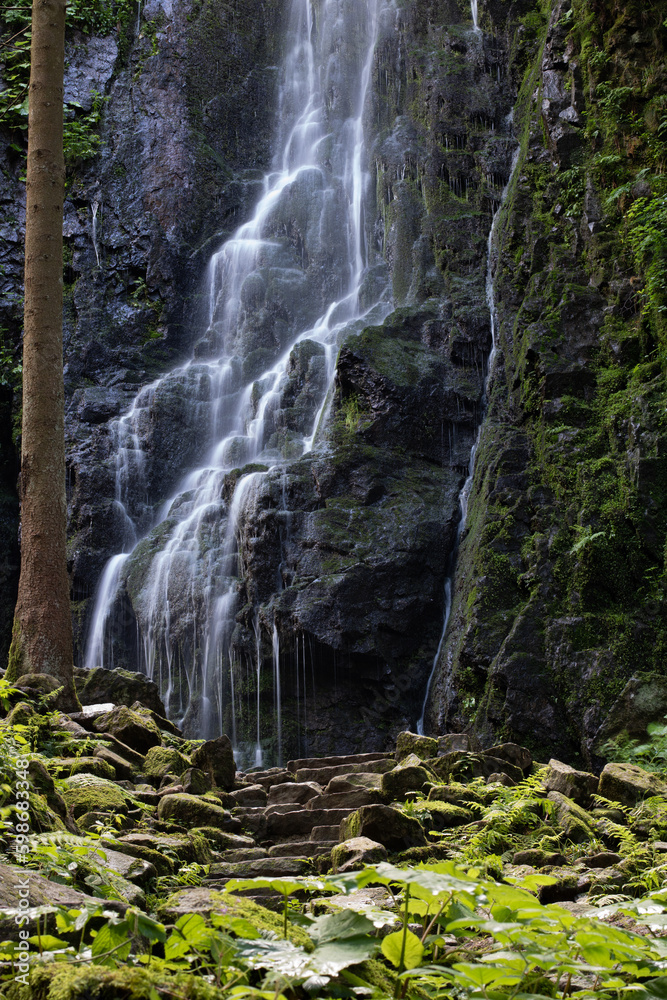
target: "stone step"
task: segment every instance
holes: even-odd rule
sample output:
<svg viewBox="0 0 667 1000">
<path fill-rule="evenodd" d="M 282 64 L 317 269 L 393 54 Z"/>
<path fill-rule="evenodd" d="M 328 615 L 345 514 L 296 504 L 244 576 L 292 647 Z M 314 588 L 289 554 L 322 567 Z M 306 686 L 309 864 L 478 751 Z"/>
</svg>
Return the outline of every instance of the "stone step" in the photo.
<svg viewBox="0 0 667 1000">
<path fill-rule="evenodd" d="M 360 789 L 350 792 L 344 792 L 320 795 L 309 800 L 305 806 L 307 810 L 322 809 L 347 809 L 351 811 L 365 805 L 381 803 L 382 798 L 379 792 L 375 790 Z"/>
<path fill-rule="evenodd" d="M 334 794 L 342 792 L 354 792 L 362 790 L 373 790 L 378 791 L 381 786 L 382 775 L 377 773 L 362 771 L 344 775 L 338 775 L 331 779 L 324 789 L 324 794 Z"/>
<path fill-rule="evenodd" d="M 269 792 L 268 799 L 269 806 L 281 803 L 304 803 L 310 799 L 322 793 L 322 787 L 318 784 L 314 782 L 301 782 L 297 783 L 292 781 L 272 786 Z"/>
<path fill-rule="evenodd" d="M 288 857 L 310 858 L 330 851 L 332 847 L 336 845 L 337 840 L 329 841 L 317 841 L 309 840 L 307 841 L 299 841 L 274 845 L 268 849 L 268 856 L 273 857 L 289 858 Z"/>
<path fill-rule="evenodd" d="M 224 879 L 239 878 L 299 876 L 307 874 L 312 870 L 309 863 L 304 857 L 267 857 L 238 862 L 224 862 L 211 864 L 208 876 L 204 879 L 205 885 L 212 881 L 220 881 Z"/>
<path fill-rule="evenodd" d="M 234 816 L 240 823 L 243 829 L 250 832 L 253 836 L 263 839 L 266 833 L 267 820 L 266 809 L 262 807 L 239 807 L 234 809 Z"/>
<path fill-rule="evenodd" d="M 274 785 L 290 782 L 294 782 L 294 774 L 289 770 L 277 768 L 258 772 L 252 771 L 244 773 L 244 778 L 253 782 L 251 783 L 261 785 L 267 790 Z"/>
<path fill-rule="evenodd" d="M 224 863 L 229 863 L 242 862 L 266 858 L 268 855 L 267 849 L 256 847 L 254 848 L 244 848 L 227 850 L 222 852 L 222 856 Z"/>
<path fill-rule="evenodd" d="M 271 814 L 266 818 L 268 838 L 272 840 L 286 839 L 298 835 L 309 835 L 314 826 L 339 827 L 340 823 L 352 810 L 346 809 L 329 809 L 309 810 L 303 808 L 291 812 L 280 814 Z"/>
<path fill-rule="evenodd" d="M 267 791 L 263 786 L 258 784 L 249 785 L 231 792 L 231 798 L 234 799 L 235 803 L 242 807 L 261 807 L 266 805 L 267 801 Z"/>
<path fill-rule="evenodd" d="M 289 801 L 285 802 L 279 802 L 268 805 L 265 810 L 264 810 L 267 816 L 276 814 L 277 815 L 293 812 L 305 807 L 305 804 L 298 802 Z"/>
<path fill-rule="evenodd" d="M 310 769 L 349 764 L 359 764 L 367 762 L 372 762 L 380 760 L 394 759 L 393 755 L 382 752 L 372 753 L 332 756 L 317 758 L 309 758 L 293 760 L 287 763 L 287 769 L 294 773 L 302 769 Z"/>
<path fill-rule="evenodd" d="M 309 768 L 298 769 L 295 776 L 297 782 L 314 781 L 324 787 L 335 777 L 359 772 L 366 773 L 384 773 L 396 767 L 396 761 L 392 758 L 385 757 L 363 763 L 347 763 Z"/>
<path fill-rule="evenodd" d="M 340 825 L 332 825 L 330 826 L 322 825 L 313 827 L 310 836 L 312 841 L 323 842 L 335 844 L 340 843 Z"/>
</svg>

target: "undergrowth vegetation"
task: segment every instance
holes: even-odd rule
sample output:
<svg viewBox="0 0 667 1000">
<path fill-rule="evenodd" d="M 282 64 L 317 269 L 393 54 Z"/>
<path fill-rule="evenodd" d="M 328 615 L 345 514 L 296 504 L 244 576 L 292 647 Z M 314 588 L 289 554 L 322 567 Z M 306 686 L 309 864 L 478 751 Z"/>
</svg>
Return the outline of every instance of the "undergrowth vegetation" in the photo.
<svg viewBox="0 0 667 1000">
<path fill-rule="evenodd" d="M 291 917 L 307 934 L 308 944 L 299 945 L 273 931 L 259 929 L 246 919 L 225 912 L 224 904 L 207 920 L 199 914 L 186 914 L 170 925 L 131 907 L 121 916 L 100 906 L 77 910 L 45 906 L 32 911 L 37 930 L 29 940 L 39 954 L 29 991 L 14 985 L 4 992 L 11 998 L 80 997 L 93 965 L 118 972 L 118 976 L 96 979 L 122 994 L 131 969 L 133 995 L 147 998 L 204 996 L 323 997 L 445 997 L 528 1000 L 533 997 L 642 998 L 664 997 L 667 984 L 667 943 L 659 934 L 667 919 L 667 891 L 660 889 L 635 902 L 604 907 L 594 918 L 540 903 L 532 891 L 551 879 L 542 875 L 504 884 L 450 861 L 405 867 L 384 863 L 345 875 L 311 878 L 243 880 L 230 883 L 230 891 L 264 887 L 317 900 Z M 363 913 L 347 909 L 326 912 L 327 895 L 350 896 L 370 886 L 386 889 L 387 908 L 368 906 Z M 1 945 L 5 966 L 16 953 L 15 945 Z M 48 920 L 55 921 L 54 934 L 45 929 Z"/>
<path fill-rule="evenodd" d="M 231 878 L 211 911 L 171 916 L 170 893 L 200 885 L 209 867 L 172 858 L 174 874 L 152 879 L 144 903 L 127 904 L 127 884 L 112 867 L 107 854 L 123 814 L 76 835 L 61 829 L 29 835 L 22 869 L 87 892 L 85 906 L 36 905 L 29 910 L 32 963 L 29 987 L 14 979 L 19 953 L 14 934 L 0 944 L 0 992 L 11 1000 L 114 1000 L 123 996 L 148 1000 L 217 1000 L 254 996 L 274 1000 L 304 1000 L 308 997 L 474 1000 L 534 1000 L 552 998 L 591 1000 L 659 1000 L 667 995 L 667 900 L 665 856 L 653 841 L 664 825 L 664 800 L 641 802 L 633 809 L 594 795 L 590 814 L 569 806 L 593 824 L 583 844 L 578 826 L 565 827 L 545 789 L 546 768 L 535 765 L 528 777 L 514 785 L 472 778 L 414 792 L 399 808 L 422 823 L 431 843 L 357 871 L 293 877 Z M 0 862 L 17 864 L 15 834 L 20 817 L 12 801 L 12 776 L 25 762 L 33 775 L 56 764 L 63 747 L 46 724 L 48 713 L 25 725 L 0 729 Z M 616 890 L 589 895 L 587 905 L 562 905 L 548 896 L 569 880 L 581 879 L 581 857 L 608 850 L 611 843 L 618 855 Z M 280 917 L 244 900 L 238 894 L 268 891 L 282 899 Z M 665 727 L 654 727 L 640 758 L 657 760 L 664 747 Z M 636 831 L 649 806 L 657 817 L 648 840 Z M 0 911 L 1 939 L 20 911 Z M 143 806 L 144 819 L 133 829 L 150 828 L 151 807 Z M 0 692 L 7 708 L 12 689 L 5 685 Z M 55 778 L 55 790 L 67 784 Z"/>
</svg>

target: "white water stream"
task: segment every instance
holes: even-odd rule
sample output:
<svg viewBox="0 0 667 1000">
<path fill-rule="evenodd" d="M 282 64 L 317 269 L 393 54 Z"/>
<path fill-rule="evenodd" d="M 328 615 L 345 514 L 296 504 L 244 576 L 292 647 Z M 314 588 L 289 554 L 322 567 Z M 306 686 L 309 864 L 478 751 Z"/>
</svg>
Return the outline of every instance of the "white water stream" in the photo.
<svg viewBox="0 0 667 1000">
<path fill-rule="evenodd" d="M 230 497 L 229 472 L 257 461 L 274 468 L 311 450 L 315 445 L 342 335 L 356 323 L 380 322 L 391 309 L 387 294 L 372 306 L 361 305 L 367 261 L 364 234 L 364 200 L 368 184 L 363 117 L 372 71 L 380 0 L 322 0 L 315 22 L 311 0 L 293 0 L 280 90 L 278 152 L 252 219 L 240 227 L 211 259 L 208 270 L 208 340 L 214 360 L 195 359 L 141 390 L 129 411 L 112 424 L 120 550 L 109 561 L 101 577 L 88 636 L 85 666 L 113 666 L 114 611 L 121 590 L 132 585 L 143 671 L 159 683 L 167 711 L 204 737 L 222 733 L 226 699 L 234 685 L 230 647 L 238 605 L 238 529 L 255 501 L 261 471 L 240 476 Z M 171 394 L 185 398 L 211 445 L 205 462 L 185 475 L 176 492 L 156 509 L 147 479 L 147 444 L 156 407 Z M 311 343 L 321 372 L 309 424 L 288 435 L 280 425 L 281 397 L 295 347 L 306 340 Z M 275 739 L 279 757 L 282 750 L 279 639 L 276 627 L 266 636 L 273 650 Z M 290 302 L 294 321 L 273 327 L 262 342 L 261 324 L 279 302 Z M 260 717 L 261 639 L 257 625 L 257 764 L 262 762 Z M 262 367 L 249 362 L 272 354 Z"/>
</svg>

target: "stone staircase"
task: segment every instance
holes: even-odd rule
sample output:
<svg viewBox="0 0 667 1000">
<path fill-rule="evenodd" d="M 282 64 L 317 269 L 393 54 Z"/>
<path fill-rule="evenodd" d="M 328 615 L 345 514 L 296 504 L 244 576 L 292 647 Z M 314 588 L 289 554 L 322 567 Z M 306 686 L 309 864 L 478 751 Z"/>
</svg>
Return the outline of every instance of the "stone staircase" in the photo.
<svg viewBox="0 0 667 1000">
<path fill-rule="evenodd" d="M 286 769 L 274 768 L 263 771 L 251 771 L 242 775 L 231 797 L 236 803 L 231 812 L 240 822 L 245 835 L 251 837 L 257 846 L 223 851 L 223 860 L 212 864 L 204 884 L 210 888 L 222 888 L 230 879 L 258 877 L 289 877 L 316 873 L 316 859 L 328 855 L 339 841 L 341 821 L 362 806 L 382 802 L 379 790 L 381 775 L 397 766 L 394 756 L 382 752 L 352 755 L 301 759 L 288 762 Z M 281 901 L 279 895 L 268 890 L 254 890 L 251 896 L 266 905 Z"/>
</svg>

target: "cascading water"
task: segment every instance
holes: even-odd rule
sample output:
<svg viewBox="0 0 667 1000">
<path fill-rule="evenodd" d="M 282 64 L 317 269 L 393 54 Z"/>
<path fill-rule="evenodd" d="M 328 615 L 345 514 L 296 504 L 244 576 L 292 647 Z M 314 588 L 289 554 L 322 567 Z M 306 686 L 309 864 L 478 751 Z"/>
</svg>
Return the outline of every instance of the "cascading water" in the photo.
<svg viewBox="0 0 667 1000">
<path fill-rule="evenodd" d="M 390 309 L 388 291 L 369 304 L 363 284 L 366 267 L 364 230 L 365 160 L 363 113 L 371 76 L 380 1 L 324 0 L 315 19 L 311 0 L 293 0 L 279 103 L 279 151 L 254 214 L 211 259 L 208 272 L 209 325 L 202 343 L 211 361 L 194 360 L 140 391 L 130 411 L 112 424 L 116 474 L 116 512 L 123 551 L 109 561 L 99 584 L 86 653 L 86 666 L 112 665 L 114 604 L 129 594 L 140 637 L 141 668 L 159 683 L 168 712 L 203 737 L 223 731 L 234 666 L 230 653 L 239 592 L 237 534 L 255 499 L 259 471 L 229 475 L 253 462 L 274 468 L 313 449 L 325 413 L 338 344 L 344 332 L 363 324 L 381 321 Z M 174 494 L 161 503 L 146 503 L 160 470 L 151 467 L 149 441 L 152 416 L 167 398 L 179 398 L 198 421 L 191 450 L 205 461 L 186 475 Z M 316 390 L 297 427 L 282 424 L 281 396 L 292 357 L 307 347 Z M 273 647 L 275 720 L 278 757 L 281 752 L 280 652 L 276 629 L 268 637 Z M 257 764 L 262 760 L 260 713 L 261 643 L 257 625 Z"/>
<path fill-rule="evenodd" d="M 467 523 L 468 505 L 475 468 L 475 460 L 481 434 L 489 382 L 492 376 L 497 348 L 495 323 L 496 319 L 494 292 L 493 257 L 494 237 L 502 206 L 505 202 L 518 160 L 521 149 L 517 148 L 514 155 L 509 178 L 502 194 L 500 203 L 494 214 L 487 242 L 486 299 L 490 317 L 491 347 L 487 362 L 487 373 L 482 417 L 475 442 L 471 450 L 467 477 L 459 495 L 459 503 L 460 515 L 454 547 L 450 556 L 447 577 L 445 583 L 445 609 L 442 633 L 427 684 L 420 718 L 417 723 L 417 734 L 424 735 L 425 716 L 432 683 L 444 645 L 452 607 L 452 594 L 459 544 Z"/>
</svg>

